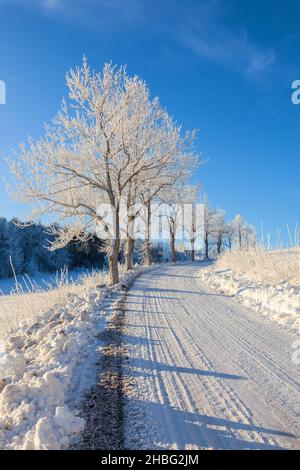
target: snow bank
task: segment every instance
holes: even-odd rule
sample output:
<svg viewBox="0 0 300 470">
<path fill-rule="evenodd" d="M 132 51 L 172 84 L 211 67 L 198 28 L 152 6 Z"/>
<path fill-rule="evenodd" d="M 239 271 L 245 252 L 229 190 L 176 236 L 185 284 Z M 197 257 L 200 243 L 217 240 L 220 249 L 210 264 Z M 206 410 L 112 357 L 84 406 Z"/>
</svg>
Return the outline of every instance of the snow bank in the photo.
<svg viewBox="0 0 300 470">
<path fill-rule="evenodd" d="M 231 296 L 256 313 L 278 323 L 293 332 L 300 333 L 300 286 L 293 285 L 286 281 L 275 284 L 269 284 L 265 282 L 255 280 L 250 276 L 245 274 L 237 273 L 230 269 L 219 269 L 217 265 L 212 265 L 200 270 L 200 277 L 213 288 L 218 291 Z"/>
<path fill-rule="evenodd" d="M 62 270 L 61 273 L 57 272 L 55 276 L 47 274 L 42 274 L 31 277 L 26 275 L 17 278 L 17 285 L 13 279 L 7 280 L 0 280 L 0 340 L 5 340 L 19 330 L 21 322 L 25 321 L 29 324 L 34 322 L 42 314 L 57 305 L 66 305 L 69 301 L 71 294 L 82 295 L 90 290 L 96 285 L 105 284 L 108 279 L 108 273 L 95 270 L 78 270 L 74 271 Z M 2 295 L 3 289 L 9 295 Z"/>
<path fill-rule="evenodd" d="M 107 319 L 115 304 L 124 295 L 124 291 L 145 268 L 137 268 L 123 277 L 120 283 L 112 288 L 104 287 L 95 289 L 81 296 L 73 295 L 66 306 L 53 308 L 42 315 L 37 322 L 30 326 L 24 324 L 16 336 L 11 336 L 6 343 L 0 343 L 0 449 L 58 449 L 67 448 L 73 435 L 82 431 L 84 427 L 84 420 L 78 416 L 74 406 L 78 404 L 85 389 L 92 385 L 95 376 L 97 356 L 97 349 L 100 345 L 99 334 L 105 327 Z"/>
</svg>

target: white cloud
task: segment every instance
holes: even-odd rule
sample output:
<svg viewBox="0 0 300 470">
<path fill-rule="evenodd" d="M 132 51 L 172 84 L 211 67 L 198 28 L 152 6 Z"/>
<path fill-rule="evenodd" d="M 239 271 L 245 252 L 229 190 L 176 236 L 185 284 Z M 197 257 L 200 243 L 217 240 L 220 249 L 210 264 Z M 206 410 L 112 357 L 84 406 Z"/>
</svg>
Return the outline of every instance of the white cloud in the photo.
<svg viewBox="0 0 300 470">
<path fill-rule="evenodd" d="M 263 72 L 273 64 L 275 60 L 275 54 L 272 49 L 266 50 L 255 45 L 250 42 L 241 35 L 234 36 L 228 31 L 216 30 L 214 33 L 208 34 L 198 31 L 185 30 L 180 36 L 180 39 L 183 44 L 198 55 L 214 62 L 242 70 L 248 74 L 257 74 Z"/>
<path fill-rule="evenodd" d="M 260 74 L 268 69 L 275 62 L 275 52 L 271 49 L 266 49 L 257 45 L 249 38 L 249 34 L 245 30 L 237 28 L 225 26 L 222 15 L 224 3 L 220 0 L 213 0 L 194 3 L 194 8 L 186 10 L 182 17 L 181 25 L 177 32 L 178 39 L 188 48 L 200 57 L 205 58 L 214 62 L 238 69 L 250 75 Z"/>
</svg>

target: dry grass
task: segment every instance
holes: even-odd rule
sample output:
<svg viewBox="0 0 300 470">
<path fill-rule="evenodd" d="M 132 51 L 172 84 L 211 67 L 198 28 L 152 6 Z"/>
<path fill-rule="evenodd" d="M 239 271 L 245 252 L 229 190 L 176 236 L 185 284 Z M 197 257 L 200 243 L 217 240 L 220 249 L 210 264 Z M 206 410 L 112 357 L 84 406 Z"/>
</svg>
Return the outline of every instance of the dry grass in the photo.
<svg viewBox="0 0 300 470">
<path fill-rule="evenodd" d="M 26 282 L 25 288 L 20 286 L 17 281 L 13 290 L 10 295 L 0 295 L 0 340 L 6 338 L 18 330 L 22 322 L 31 323 L 41 314 L 57 305 L 62 306 L 66 305 L 70 300 L 70 296 L 75 295 L 82 296 L 86 294 L 89 290 L 93 289 L 98 285 L 103 285 L 108 283 L 108 273 L 101 271 L 93 271 L 92 273 L 82 274 L 76 282 L 69 282 L 69 277 L 67 271 L 62 271 L 55 279 L 53 288 L 53 283 L 46 283 L 42 288 L 32 281 L 29 276 L 25 276 Z M 122 276 L 124 268 L 120 265 L 120 273 Z"/>
<path fill-rule="evenodd" d="M 264 283 L 277 284 L 284 282 L 288 282 L 293 285 L 300 286 L 300 249 L 296 248 L 272 250 L 267 250 L 260 247 L 244 250 L 236 249 L 231 251 L 227 251 L 218 259 L 217 266 L 223 269 L 232 269 L 234 272 L 247 275 L 256 281 Z"/>
</svg>

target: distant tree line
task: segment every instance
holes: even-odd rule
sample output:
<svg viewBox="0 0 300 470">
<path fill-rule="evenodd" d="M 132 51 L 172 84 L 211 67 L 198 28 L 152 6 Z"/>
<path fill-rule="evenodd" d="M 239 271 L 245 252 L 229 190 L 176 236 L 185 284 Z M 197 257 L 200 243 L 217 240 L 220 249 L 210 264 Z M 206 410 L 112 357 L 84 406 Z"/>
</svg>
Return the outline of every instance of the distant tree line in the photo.
<svg viewBox="0 0 300 470">
<path fill-rule="evenodd" d="M 107 246 L 105 242 L 93 234 L 81 241 L 76 239 L 72 240 L 63 248 L 49 251 L 49 247 L 53 241 L 54 236 L 51 232 L 52 226 L 46 226 L 40 223 L 29 223 L 20 225 L 20 221 L 16 218 L 9 221 L 0 216 L 0 278 L 7 278 L 13 276 L 13 268 L 17 275 L 27 274 L 32 275 L 37 272 L 55 272 L 60 270 L 67 266 L 69 270 L 78 268 L 97 269 L 108 269 L 108 261 Z M 167 241 L 166 243 L 157 241 L 152 244 L 151 251 L 151 257 L 154 263 L 161 263 L 170 261 L 171 255 Z M 143 264 L 145 244 L 142 240 L 136 240 L 133 256 L 133 264 Z M 121 246 L 119 257 L 119 262 L 124 265 L 125 261 L 126 245 L 124 240 Z M 177 260 L 185 260 L 186 256 L 180 252 L 176 252 Z"/>
<path fill-rule="evenodd" d="M 50 234 L 46 226 L 40 223 L 33 223 L 20 227 L 19 221 L 15 219 L 8 221 L 4 218 L 0 218 L 0 278 L 5 278 L 13 276 L 12 263 L 16 274 L 32 274 L 36 272 L 54 272 L 61 269 L 67 265 L 69 269 L 80 268 L 96 268 L 101 269 L 105 268 L 106 258 L 106 254 L 101 248 L 105 248 L 105 244 L 95 236 L 89 238 L 82 242 L 70 241 L 68 245 L 63 248 L 53 251 L 49 251 L 49 245 L 53 240 L 54 235 Z"/>
<path fill-rule="evenodd" d="M 46 226 L 41 223 L 35 223 L 21 224 L 19 220 L 15 218 L 10 221 L 0 217 L 0 278 L 7 278 L 13 276 L 13 268 L 16 274 L 27 274 L 31 275 L 37 272 L 56 272 L 67 266 L 70 270 L 80 268 L 108 269 L 109 264 L 108 257 L 108 248 L 106 242 L 100 239 L 94 233 L 80 240 L 74 237 L 66 246 L 50 251 L 49 247 L 55 240 L 55 233 L 59 225 Z M 238 214 L 232 222 L 226 222 L 224 211 L 211 209 L 208 199 L 204 197 L 204 247 L 198 254 L 202 259 L 218 256 L 221 252 L 234 246 L 243 248 L 255 245 L 256 240 L 255 230 Z M 151 260 L 155 263 L 161 263 L 171 261 L 182 261 L 195 258 L 191 250 L 176 248 L 171 236 L 169 242 L 155 241 L 151 244 Z M 144 263 L 146 241 L 136 239 L 132 259 L 133 265 Z M 121 264 L 126 263 L 126 241 L 122 241 L 118 258 Z M 176 217 L 169 217 L 168 224 L 175 229 Z M 170 230 L 171 235 L 175 230 Z"/>
<path fill-rule="evenodd" d="M 225 211 L 221 209 L 213 209 L 210 204 L 206 195 L 205 195 L 203 200 L 204 204 L 204 229 L 203 233 L 204 241 L 204 247 L 203 254 L 205 259 L 218 256 L 225 250 L 235 248 L 243 249 L 256 246 L 257 241 L 255 228 L 251 225 L 238 213 L 232 221 L 227 221 Z"/>
</svg>

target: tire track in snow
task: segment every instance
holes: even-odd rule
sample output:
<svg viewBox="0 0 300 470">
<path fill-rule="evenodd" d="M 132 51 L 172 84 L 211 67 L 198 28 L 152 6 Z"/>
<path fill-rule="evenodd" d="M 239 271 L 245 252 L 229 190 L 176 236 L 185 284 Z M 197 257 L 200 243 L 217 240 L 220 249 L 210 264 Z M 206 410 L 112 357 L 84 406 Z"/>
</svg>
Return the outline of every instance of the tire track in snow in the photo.
<svg viewBox="0 0 300 470">
<path fill-rule="evenodd" d="M 132 358 L 126 373 L 133 376 L 134 386 L 126 398 L 125 415 L 128 448 L 279 448 L 300 447 L 299 438 L 291 436 L 299 431 L 295 406 L 299 400 L 299 370 L 289 362 L 288 349 L 293 339 L 279 328 L 264 321 L 227 297 L 213 294 L 198 278 L 196 265 L 180 265 L 167 267 L 153 274 L 141 276 L 128 296 L 126 320 Z M 138 433 L 133 437 L 138 422 L 142 418 L 144 427 L 141 439 Z M 134 298 L 135 311 L 130 308 Z"/>
<path fill-rule="evenodd" d="M 216 405 L 225 404 L 224 410 L 226 411 L 226 415 L 228 419 L 240 419 L 245 426 L 251 425 L 252 424 L 250 411 L 234 392 L 232 388 L 227 386 L 224 382 L 220 385 L 219 381 L 211 375 L 209 386 L 205 386 L 205 396 L 208 403 L 214 402 Z M 193 341 L 185 342 L 185 343 L 191 345 L 186 349 L 185 357 L 196 357 L 201 358 L 201 367 L 205 370 L 212 370 L 212 364 L 204 354 L 197 344 L 196 355 L 194 354 Z M 186 391 L 191 398 L 191 392 L 193 389 L 193 383 L 188 376 L 186 379 Z M 257 433 L 251 433 L 252 439 L 258 439 L 260 443 L 268 441 Z M 179 348 L 181 348 L 181 344 L 176 335 L 175 336 Z M 185 328 L 184 324 L 181 324 L 188 336 L 190 336 L 187 329 Z M 184 306 L 184 301 L 181 306 L 188 315 L 188 311 Z M 192 369 L 193 365 L 190 360 L 189 364 Z M 220 438 L 222 439 L 222 434 L 220 434 Z M 214 411 L 213 408 L 209 411 Z"/>
<path fill-rule="evenodd" d="M 256 352 L 249 342 L 243 340 L 243 335 L 239 334 L 233 334 L 230 329 L 235 327 L 236 317 L 234 319 L 234 323 L 231 323 L 231 328 L 229 328 L 227 328 L 227 334 L 230 339 L 231 349 L 232 351 L 232 346 L 236 343 L 241 343 L 247 346 L 245 350 L 251 361 L 255 361 L 259 365 L 258 369 L 252 368 L 252 372 L 256 372 L 257 376 L 257 382 L 261 377 L 261 370 L 259 368 L 264 369 L 267 372 L 264 377 L 264 381 L 266 386 L 266 380 L 269 374 L 275 378 L 276 382 L 273 379 L 273 383 L 279 383 L 279 380 L 283 386 L 281 391 L 282 395 L 282 390 L 286 393 L 288 391 L 295 396 L 299 396 L 299 389 L 298 382 L 296 382 L 292 379 L 291 370 L 291 366 L 286 368 L 290 370 L 289 374 L 284 374 L 284 377 L 288 379 L 287 381 L 282 380 L 281 374 L 282 376 L 284 369 L 283 362 L 279 367 L 275 365 L 275 360 L 271 361 L 269 356 L 265 355 L 262 348 L 259 349 L 260 355 L 263 360 L 264 358 L 270 367 L 271 364 L 278 374 L 272 372 L 271 369 L 265 366 L 262 361 L 255 357 Z M 215 331 L 217 328 L 217 313 L 214 317 L 211 312 L 215 311 L 210 304 L 210 309 L 206 304 L 205 313 L 209 315 L 206 318 L 206 323 L 208 323 L 212 316 L 214 321 L 213 328 Z M 266 396 L 269 401 L 269 408 L 271 409 L 271 404 L 274 405 L 276 400 L 280 408 L 282 403 L 274 393 L 271 400 L 271 394 L 266 394 Z M 296 422 L 300 420 L 294 419 L 294 426 L 296 434 L 299 429 Z M 260 387 L 257 394 L 258 404 L 259 402 L 259 398 L 263 390 Z M 288 397 L 285 395 L 279 398 L 285 402 L 288 401 Z M 242 368 L 243 373 L 247 373 L 247 369 Z M 274 414 L 274 418 L 280 422 L 276 414 Z M 221 298 L 228 302 L 227 298 L 223 296 Z M 296 387 L 292 387 L 290 383 L 296 384 Z M 248 315 L 248 311 L 244 307 L 244 314 L 246 311 Z M 266 329 L 267 325 L 268 324 L 263 321 Z M 294 410 L 287 410 L 290 411 L 295 415 Z M 251 386 L 256 385 L 254 381 Z M 290 431 L 286 428 L 286 432 Z M 244 318 L 242 314 L 241 318 Z M 264 328 L 263 331 L 267 331 Z M 276 405 L 274 409 L 276 410 Z M 220 299 L 220 296 L 217 297 Z M 257 338 L 257 335 L 254 336 Z M 252 342 L 255 344 L 255 341 Z M 191 301 L 194 299 L 190 299 Z M 203 284 L 202 287 L 203 290 Z M 220 301 L 223 302 L 223 300 Z M 190 310 L 193 311 L 193 309 Z M 270 392 L 270 390 L 267 391 Z M 253 404 L 256 405 L 256 403 Z M 288 403 L 285 404 L 288 405 Z"/>
</svg>

